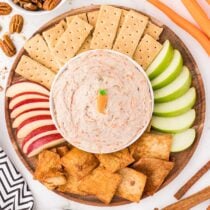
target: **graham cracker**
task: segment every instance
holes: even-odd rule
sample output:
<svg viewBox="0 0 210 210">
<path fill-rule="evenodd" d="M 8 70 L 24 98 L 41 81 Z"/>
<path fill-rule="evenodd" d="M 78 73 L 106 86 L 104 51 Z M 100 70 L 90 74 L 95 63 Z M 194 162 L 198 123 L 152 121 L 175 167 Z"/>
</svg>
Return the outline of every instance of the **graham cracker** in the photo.
<svg viewBox="0 0 210 210">
<path fill-rule="evenodd" d="M 118 33 L 119 33 L 125 20 L 125 18 L 129 11 L 123 9 L 122 12 L 119 25 Z"/>
<path fill-rule="evenodd" d="M 86 22 L 88 22 L 87 15 L 86 13 L 82 13 L 80 14 L 66 17 L 66 21 L 68 26 L 74 18 L 75 17 L 77 17 L 81 19 Z"/>
<path fill-rule="evenodd" d="M 97 20 L 99 12 L 99 11 L 95 11 L 91 12 L 88 12 L 87 15 L 89 24 L 91 24 L 94 28 L 96 25 Z"/>
<path fill-rule="evenodd" d="M 147 33 L 142 39 L 139 44 L 134 55 L 134 60 L 138 62 L 142 67 L 145 71 L 148 67 L 152 62 L 160 51 L 162 47 L 162 45 L 157 41 L 149 35 Z"/>
<path fill-rule="evenodd" d="M 83 53 L 81 52 L 85 52 L 89 50 L 90 50 L 90 44 L 92 39 L 92 35 L 89 35 L 88 37 L 83 44 L 80 49 L 77 53 L 78 54 Z"/>
<path fill-rule="evenodd" d="M 64 62 L 64 63 L 68 61 L 71 58 L 76 55 L 76 54 L 86 39 L 90 33 L 93 27 L 91 25 L 77 17 L 74 17 L 74 18 L 71 22 L 66 30 L 58 41 L 55 48 L 55 54 L 59 61 Z"/>
<path fill-rule="evenodd" d="M 93 36 L 90 47 L 92 49 L 112 49 L 113 43 L 116 36 L 119 24 L 122 11 L 122 10 L 111 6 L 103 5 L 100 9 L 94 33 L 93 32 Z"/>
<path fill-rule="evenodd" d="M 16 69 L 15 72 L 22 76 L 26 79 L 36 82 L 42 85 L 43 85 L 49 89 L 51 89 L 50 88 L 56 74 L 46 67 L 42 65 L 36 61 L 27 56 L 23 55 L 20 60 Z"/>
<path fill-rule="evenodd" d="M 55 48 L 55 46 L 57 42 L 60 37 L 64 32 L 66 30 L 67 26 L 66 22 L 63 20 L 58 23 L 58 24 L 51 28 L 43 32 L 42 34 L 50 49 L 50 50 L 54 48 Z"/>
<path fill-rule="evenodd" d="M 37 35 L 33 37 L 25 43 L 24 48 L 28 53 L 30 57 L 42 64 L 48 68 L 55 72 L 57 72 L 59 67 L 51 53 L 46 43 L 43 38 L 40 34 L 37 34 Z"/>
<path fill-rule="evenodd" d="M 149 22 L 145 30 L 144 34 L 147 34 L 151 36 L 156 40 L 158 40 L 160 35 L 161 35 L 161 34 L 163 30 L 164 29 L 156 25 L 150 21 Z"/>
<path fill-rule="evenodd" d="M 132 57 L 135 51 L 141 37 L 148 23 L 148 17 L 145 16 L 132 10 L 128 12 L 125 18 L 124 22 L 116 39 L 113 49 L 122 53 L 126 54 L 131 57 Z"/>
</svg>

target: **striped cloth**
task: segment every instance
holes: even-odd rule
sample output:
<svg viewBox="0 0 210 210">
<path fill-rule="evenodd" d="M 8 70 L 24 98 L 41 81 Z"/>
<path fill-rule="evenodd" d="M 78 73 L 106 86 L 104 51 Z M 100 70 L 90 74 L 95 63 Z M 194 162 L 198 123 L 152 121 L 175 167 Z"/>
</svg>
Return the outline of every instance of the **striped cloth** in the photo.
<svg viewBox="0 0 210 210">
<path fill-rule="evenodd" d="M 33 209 L 34 201 L 33 196 L 27 184 L 20 173 L 17 171 L 1 147 L 0 148 L 0 210 L 31 210 Z"/>
</svg>

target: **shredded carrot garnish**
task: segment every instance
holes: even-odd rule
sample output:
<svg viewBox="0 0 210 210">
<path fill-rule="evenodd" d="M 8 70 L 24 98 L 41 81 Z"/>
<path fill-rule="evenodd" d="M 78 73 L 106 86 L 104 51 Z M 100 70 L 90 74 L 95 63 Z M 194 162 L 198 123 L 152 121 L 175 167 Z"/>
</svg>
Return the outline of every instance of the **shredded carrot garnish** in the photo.
<svg viewBox="0 0 210 210">
<path fill-rule="evenodd" d="M 173 21 L 178 25 L 185 30 L 190 34 L 201 44 L 208 54 L 209 56 L 210 54 L 210 41 L 207 36 L 203 33 L 194 25 L 179 15 L 170 8 L 163 3 L 158 0 L 148 0 L 149 2 L 158 8 L 163 12 Z"/>
<path fill-rule="evenodd" d="M 106 105 L 107 107 L 108 98 L 107 91 L 103 89 L 100 89 L 98 93 L 97 100 L 97 104 L 98 112 L 103 113 L 105 113 Z"/>
</svg>

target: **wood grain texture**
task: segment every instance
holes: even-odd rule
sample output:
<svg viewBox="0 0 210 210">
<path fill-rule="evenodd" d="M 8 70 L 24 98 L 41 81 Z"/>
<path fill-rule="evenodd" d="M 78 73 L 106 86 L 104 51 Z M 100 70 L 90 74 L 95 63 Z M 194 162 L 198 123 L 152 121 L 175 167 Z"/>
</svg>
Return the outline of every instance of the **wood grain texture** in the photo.
<svg viewBox="0 0 210 210">
<path fill-rule="evenodd" d="M 195 127 L 197 133 L 196 138 L 194 143 L 191 147 L 184 151 L 179 153 L 171 153 L 171 160 L 175 162 L 175 166 L 166 179 L 161 188 L 166 186 L 181 172 L 188 162 L 193 154 L 200 140 L 204 124 L 205 118 L 206 105 L 205 96 L 205 92 L 202 79 L 197 65 L 191 54 L 179 37 L 170 29 L 155 19 L 151 17 L 151 20 L 156 24 L 164 28 L 164 30 L 160 38 L 160 41 L 163 42 L 167 39 L 169 39 L 174 47 L 180 51 L 183 56 L 185 64 L 191 71 L 193 79 L 193 86 L 195 86 L 197 91 L 197 101 L 195 106 L 196 112 L 196 120 L 194 124 L 194 129 Z M 22 152 L 20 146 L 20 142 L 17 141 L 15 133 L 12 127 L 11 120 L 9 116 L 10 113 L 8 107 L 9 99 L 5 97 L 5 116 L 8 132 L 12 143 L 19 157 L 27 169 L 32 173 L 33 173 L 36 163 L 36 158 L 27 158 Z M 34 35 L 38 33 L 42 33 L 44 30 L 48 29 L 56 24 L 61 20 L 65 18 L 70 15 L 76 15 L 81 13 L 95 11 L 99 9 L 100 5 L 95 5 L 93 6 L 85 7 L 73 10 L 70 11 L 54 19 L 45 25 L 40 28 Z M 54 191 L 58 194 L 70 200 L 90 205 L 99 206 L 107 206 L 101 202 L 94 196 L 82 196 L 64 193 Z M 10 73 L 7 85 L 8 88 L 12 83 L 22 80 L 24 79 L 15 74 L 15 69 L 20 59 L 23 54 L 27 54 L 23 48 L 17 56 Z M 130 202 L 117 197 L 116 196 L 108 206 L 116 206 L 130 203 Z M 120 8 L 128 9 L 130 8 L 121 7 Z"/>
</svg>

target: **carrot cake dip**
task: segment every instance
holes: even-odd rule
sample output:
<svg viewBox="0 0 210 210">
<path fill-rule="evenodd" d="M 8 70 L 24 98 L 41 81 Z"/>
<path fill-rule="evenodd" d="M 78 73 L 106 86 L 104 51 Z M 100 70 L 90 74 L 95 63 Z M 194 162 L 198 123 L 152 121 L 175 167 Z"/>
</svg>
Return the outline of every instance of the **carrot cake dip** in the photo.
<svg viewBox="0 0 210 210">
<path fill-rule="evenodd" d="M 150 84 L 147 77 L 137 64 L 128 57 L 120 53 L 109 50 L 96 50 L 86 52 L 70 60 L 58 74 L 54 82 L 51 92 L 51 99 L 52 105 L 51 109 L 55 123 L 64 138 L 70 143 L 76 147 L 89 152 L 96 153 L 111 153 L 122 149 L 128 146 L 132 143 L 144 132 L 150 121 L 153 109 L 153 98 Z"/>
</svg>

